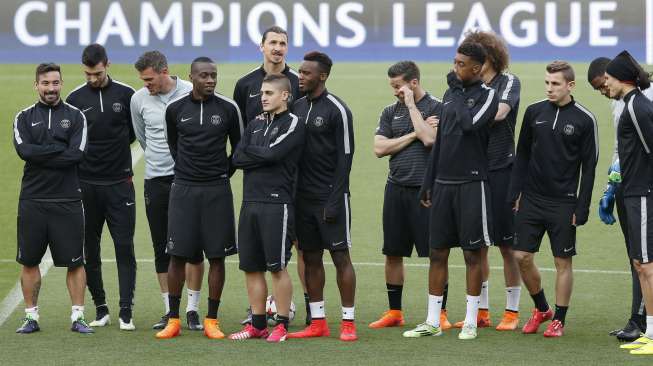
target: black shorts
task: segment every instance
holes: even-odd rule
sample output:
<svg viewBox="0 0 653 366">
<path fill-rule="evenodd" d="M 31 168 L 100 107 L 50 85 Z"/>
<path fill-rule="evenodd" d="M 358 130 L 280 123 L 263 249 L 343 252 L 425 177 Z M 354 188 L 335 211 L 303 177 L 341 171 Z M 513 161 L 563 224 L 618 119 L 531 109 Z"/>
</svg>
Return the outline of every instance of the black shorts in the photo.
<svg viewBox="0 0 653 366">
<path fill-rule="evenodd" d="M 545 231 L 550 241 L 552 253 L 554 257 L 564 258 L 576 255 L 576 227 L 572 225 L 572 218 L 576 207 L 576 203 L 563 203 L 552 201 L 529 195 L 522 194 L 519 205 L 519 209 L 515 217 L 515 225 L 516 229 L 513 249 L 526 252 L 534 253 L 538 252 Z"/>
<path fill-rule="evenodd" d="M 167 253 L 172 256 L 185 258 L 195 262 L 204 255 L 209 259 L 222 258 L 237 253 L 232 190 L 227 180 L 226 182 L 214 185 L 184 185 L 176 182 L 172 184 L 170 196 L 170 204 L 168 214 L 168 232 Z"/>
<path fill-rule="evenodd" d="M 514 229 L 514 213 L 512 209 L 512 205 L 508 200 L 508 192 L 510 184 L 512 165 L 498 170 L 488 172 L 488 183 L 491 193 L 493 227 L 494 229 L 493 234 L 494 245 L 499 246 L 505 246 L 512 247 L 513 243 Z"/>
<path fill-rule="evenodd" d="M 303 250 L 327 250 L 331 251 L 346 250 L 351 248 L 351 234 L 350 230 L 351 222 L 351 214 L 349 202 L 349 194 L 345 193 L 343 197 L 343 203 L 340 207 L 340 211 L 333 222 L 326 222 L 324 218 L 325 202 L 307 200 L 298 197 L 296 203 L 296 230 L 298 241 L 298 249 Z"/>
<path fill-rule="evenodd" d="M 464 250 L 478 250 L 483 247 L 492 245 L 492 213 L 490 202 L 489 191 L 487 183 L 483 181 L 474 181 L 460 184 L 447 184 L 435 183 L 432 190 L 432 203 L 430 221 L 430 249 L 445 249 L 459 246 Z"/>
<path fill-rule="evenodd" d="M 62 202 L 49 202 L 30 200 L 20 200 L 18 208 L 17 229 L 17 252 L 16 261 L 21 264 L 30 267 L 39 265 L 49 245 L 53 260 L 55 266 L 73 268 L 84 264 L 83 252 L 84 240 L 84 217 L 82 201 Z"/>
<path fill-rule="evenodd" d="M 169 257 L 166 251 L 168 223 L 168 210 L 170 191 L 171 186 L 174 176 L 164 176 L 144 180 L 144 198 L 145 206 L 154 252 L 155 267 L 156 273 L 168 273 Z"/>
<path fill-rule="evenodd" d="M 419 201 L 419 193 L 420 187 L 409 187 L 387 182 L 385 189 L 383 208 L 383 254 L 387 256 L 410 257 L 414 246 L 419 257 L 429 257 L 429 233 L 428 229 L 429 217 L 429 209 L 422 206 Z"/>
<path fill-rule="evenodd" d="M 649 263 L 653 261 L 653 194 L 651 192 L 646 196 L 625 197 L 624 202 L 627 218 L 629 250 L 629 257 L 642 263 Z"/>
<path fill-rule="evenodd" d="M 290 233 L 294 223 L 294 211 L 291 204 L 252 202 L 243 202 L 240 213 L 238 231 L 238 242 L 239 268 L 245 272 L 278 272 L 284 270 L 291 257 L 291 249 L 292 243 Z"/>
</svg>

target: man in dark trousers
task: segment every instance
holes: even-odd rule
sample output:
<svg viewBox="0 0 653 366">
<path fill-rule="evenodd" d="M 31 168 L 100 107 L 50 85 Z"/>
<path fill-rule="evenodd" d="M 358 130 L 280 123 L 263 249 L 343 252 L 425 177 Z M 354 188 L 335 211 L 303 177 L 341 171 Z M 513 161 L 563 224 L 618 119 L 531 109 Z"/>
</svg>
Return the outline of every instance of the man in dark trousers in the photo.
<svg viewBox="0 0 653 366">
<path fill-rule="evenodd" d="M 297 187 L 296 210 L 298 245 L 304 256 L 306 282 L 312 320 L 305 330 L 289 334 L 289 338 L 323 337 L 331 335 L 326 321 L 323 292 L 325 281 L 325 275 L 322 257 L 325 249 L 329 251 L 336 269 L 337 281 L 341 296 L 342 316 L 340 339 L 344 341 L 355 341 L 357 337 L 354 321 L 354 307 L 356 279 L 349 252 L 351 245 L 351 211 L 349 205 L 349 177 L 354 151 L 354 136 L 352 114 L 344 102 L 326 89 L 326 82 L 331 72 L 332 60 L 324 53 L 314 51 L 306 54 L 300 68 L 300 89 L 306 96 L 298 100 L 292 109 L 300 118 L 300 123 L 306 126 L 306 141 L 300 165 Z"/>
<path fill-rule="evenodd" d="M 523 334 L 536 334 L 541 323 L 553 319 L 544 333 L 544 337 L 561 337 L 564 333 L 565 317 L 570 303 L 573 281 L 572 258 L 576 253 L 576 228 L 587 223 L 598 155 L 598 129 L 594 115 L 574 99 L 571 93 L 575 85 L 574 70 L 568 62 L 556 61 L 546 66 L 545 82 L 547 99 L 530 105 L 525 112 L 520 133 L 515 164 L 512 171 L 510 197 L 516 210 L 514 248 L 524 284 L 536 305 L 532 315 L 522 329 Z M 549 237 L 556 268 L 556 298 L 555 315 L 546 300 L 539 271 L 534 261 L 545 231 Z"/>
<path fill-rule="evenodd" d="M 454 62 L 454 70 L 447 75 L 448 88 L 443 97 L 443 108 L 436 139 L 430 155 L 420 194 L 421 204 L 431 208 L 430 225 L 430 259 L 427 320 L 412 330 L 403 333 L 404 337 L 438 336 L 442 334 L 440 317 L 448 275 L 448 258 L 452 247 L 461 246 L 466 264 L 467 308 L 464 324 L 457 338 L 464 340 L 476 339 L 477 335 L 477 316 L 479 307 L 481 287 L 481 248 L 492 244 L 492 219 L 491 200 L 488 182 L 488 163 L 487 152 L 489 137 L 489 126 L 497 111 L 498 99 L 495 90 L 484 85 L 481 79 L 481 70 L 486 58 L 486 52 L 480 44 L 473 42 L 464 42 L 458 47 Z"/>
<path fill-rule="evenodd" d="M 82 54 L 83 69 L 87 82 L 74 89 L 67 98 L 67 102 L 81 110 L 86 117 L 88 125 L 88 150 L 78 169 L 83 198 L 85 221 L 85 247 L 87 284 L 96 308 L 96 319 L 89 324 L 93 327 L 110 324 L 110 317 L 103 283 L 100 241 L 105 220 L 113 239 L 117 266 L 120 296 L 119 307 L 119 324 L 121 330 L 135 330 L 132 318 L 132 312 L 136 275 L 136 264 L 133 239 L 135 228 L 135 193 L 132 181 L 132 163 L 130 145 L 135 139 L 131 118 L 130 100 L 134 92 L 133 88 L 110 77 L 108 73 L 109 62 L 105 48 L 97 43 L 86 47 Z"/>
<path fill-rule="evenodd" d="M 39 101 L 19 112 L 16 116 L 13 128 L 14 146 L 19 156 L 25 163 L 19 200 L 17 232 L 18 236 L 16 261 L 22 265 L 21 284 L 25 306 L 25 316 L 16 332 L 26 334 L 40 331 L 38 300 L 41 283 L 41 276 L 39 265 L 49 245 L 54 265 L 58 267 L 67 267 L 66 282 L 72 303 L 71 331 L 82 333 L 93 333 L 93 329 L 84 320 L 84 294 L 86 283 L 84 265 L 84 220 L 81 190 L 78 182 L 77 166 L 82 159 L 87 147 L 87 126 L 85 117 L 79 109 L 62 101 L 60 95 L 63 82 L 59 65 L 51 63 L 42 63 L 36 69 L 36 78 L 34 86 L 39 95 Z"/>
<path fill-rule="evenodd" d="M 217 69 L 215 63 L 208 57 L 198 57 L 192 63 L 189 77 L 193 85 L 192 91 L 169 103 L 165 113 L 166 125 L 166 136 L 172 157 L 175 161 L 175 176 L 170 195 L 167 253 L 171 256 L 168 274 L 170 308 L 169 319 L 166 327 L 155 336 L 160 339 L 171 338 L 180 334 L 179 308 L 185 276 L 185 267 L 187 262 L 195 263 L 205 255 L 209 261 L 208 288 L 208 313 L 203 323 L 204 333 L 210 339 L 225 338 L 219 327 L 217 315 L 225 279 L 225 257 L 237 253 L 233 200 L 229 178 L 233 173 L 231 157 L 227 155 L 227 138 L 234 152 L 242 133 L 243 124 L 240 112 L 235 102 L 215 92 L 217 80 Z"/>
</svg>

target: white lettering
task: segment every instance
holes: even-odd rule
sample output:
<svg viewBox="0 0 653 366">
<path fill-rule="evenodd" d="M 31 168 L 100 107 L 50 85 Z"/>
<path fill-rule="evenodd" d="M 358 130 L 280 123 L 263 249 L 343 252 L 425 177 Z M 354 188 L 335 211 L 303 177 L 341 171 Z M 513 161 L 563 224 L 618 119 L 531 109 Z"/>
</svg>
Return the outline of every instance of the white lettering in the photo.
<svg viewBox="0 0 653 366">
<path fill-rule="evenodd" d="M 522 37 L 517 36 L 514 32 L 512 26 L 512 21 L 516 14 L 522 12 L 526 12 L 532 14 L 536 11 L 534 3 L 530 2 L 520 1 L 512 3 L 505 8 L 500 18 L 500 32 L 508 44 L 517 47 L 526 47 L 535 45 L 537 43 L 538 31 L 537 22 L 534 20 L 523 20 L 520 24 L 520 28 L 525 31 L 525 35 Z"/>
<path fill-rule="evenodd" d="M 363 4 L 355 2 L 347 2 L 340 5 L 336 11 L 336 20 L 339 24 L 353 32 L 353 35 L 349 38 L 338 35 L 336 38 L 336 45 L 345 48 L 352 48 L 360 46 L 365 42 L 366 36 L 366 28 L 361 22 L 349 16 L 349 13 L 356 13 L 363 14 L 364 10 Z"/>
<path fill-rule="evenodd" d="M 124 13 L 119 2 L 112 2 L 108 8 L 106 17 L 104 19 L 99 31 L 96 42 L 100 44 L 105 44 L 108 38 L 109 37 L 115 35 L 119 36 L 124 46 L 135 46 L 135 41 L 130 29 Z"/>
<path fill-rule="evenodd" d="M 484 31 L 491 31 L 492 27 L 486 11 L 482 2 L 477 2 L 472 5 L 469 11 L 468 17 L 463 27 L 460 38 L 458 43 L 460 44 L 464 39 L 467 32 L 479 30 Z"/>
<path fill-rule="evenodd" d="M 575 44 L 579 41 L 581 34 L 581 6 L 580 2 L 575 1 L 570 3 L 569 19 L 570 27 L 569 34 L 565 37 L 560 36 L 557 31 L 557 4 L 554 2 L 547 2 L 545 5 L 545 32 L 547 40 L 553 45 L 559 47 L 569 47 Z"/>
<path fill-rule="evenodd" d="M 48 44 L 50 38 L 46 34 L 35 36 L 30 33 L 27 28 L 27 19 L 32 12 L 40 12 L 47 13 L 48 9 L 48 3 L 41 1 L 27 1 L 18 8 L 14 17 L 14 31 L 19 41 L 25 45 L 32 47 L 44 46 Z"/>
<path fill-rule="evenodd" d="M 405 5 L 402 3 L 394 3 L 393 6 L 393 45 L 396 47 L 417 47 L 420 45 L 421 41 L 419 37 L 405 37 Z"/>
<path fill-rule="evenodd" d="M 251 41 L 256 44 L 260 44 L 262 38 L 262 34 L 259 28 L 260 18 L 265 13 L 270 13 L 274 19 L 273 24 L 277 25 L 284 29 L 287 29 L 287 18 L 283 8 L 279 5 L 272 2 L 262 2 L 255 5 L 251 10 L 247 18 L 247 24 L 248 34 Z"/>
<path fill-rule="evenodd" d="M 319 6 L 318 24 L 305 7 L 300 3 L 295 3 L 293 7 L 293 45 L 296 47 L 302 47 L 304 44 L 304 27 L 311 34 L 319 46 L 326 47 L 329 45 L 329 3 L 320 3 Z"/>
<path fill-rule="evenodd" d="M 613 12 L 617 10 L 617 2 L 613 1 L 600 2 L 594 1 L 589 3 L 589 42 L 590 46 L 616 46 L 618 43 L 618 36 L 606 36 L 602 35 L 602 30 L 607 29 L 615 29 L 614 19 L 606 19 L 602 18 L 602 12 Z"/>
<path fill-rule="evenodd" d="M 438 16 L 440 12 L 451 12 L 454 8 L 454 3 L 450 2 L 444 2 L 442 3 L 427 3 L 426 12 L 426 44 L 430 47 L 449 47 L 454 46 L 455 42 L 454 37 L 440 37 L 438 34 L 440 30 L 450 30 L 452 22 L 448 20 L 439 20 Z"/>
<path fill-rule="evenodd" d="M 183 25 L 183 15 L 181 2 L 173 2 L 167 12 L 163 20 L 159 16 L 156 10 L 151 2 L 144 2 L 141 4 L 140 25 L 140 35 L 139 42 L 141 46 L 149 46 L 150 40 L 150 29 L 154 31 L 155 36 L 160 40 L 164 40 L 172 27 L 172 42 L 174 46 L 184 46 Z"/>
<path fill-rule="evenodd" d="M 91 37 L 91 21 L 90 3 L 87 1 L 83 1 L 79 3 L 79 17 L 76 19 L 70 19 L 66 18 L 67 3 L 63 2 L 55 2 L 55 44 L 58 46 L 64 46 L 67 44 L 66 39 L 67 29 L 77 29 L 79 32 L 79 45 L 86 45 L 90 44 Z"/>
<path fill-rule="evenodd" d="M 204 33 L 218 30 L 223 25 L 224 19 L 224 14 L 221 8 L 214 3 L 206 2 L 194 2 L 192 5 L 192 17 L 191 28 L 192 26 L 191 43 L 194 46 L 203 46 Z M 209 21 L 205 22 L 204 17 L 207 12 L 210 16 Z"/>
<path fill-rule="evenodd" d="M 229 30 L 229 45 L 232 47 L 239 47 L 241 44 L 241 7 L 240 3 L 230 3 L 229 8 Z"/>
</svg>

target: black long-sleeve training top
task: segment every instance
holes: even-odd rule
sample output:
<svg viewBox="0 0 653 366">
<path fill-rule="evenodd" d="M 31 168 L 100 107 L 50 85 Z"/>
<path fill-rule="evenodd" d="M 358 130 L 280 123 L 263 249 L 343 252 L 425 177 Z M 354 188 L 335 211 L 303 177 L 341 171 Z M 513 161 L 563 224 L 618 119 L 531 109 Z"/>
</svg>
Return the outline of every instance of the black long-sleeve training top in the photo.
<svg viewBox="0 0 653 366">
<path fill-rule="evenodd" d="M 72 91 L 68 96 L 66 102 L 80 109 L 86 117 L 88 126 L 88 147 L 84 158 L 78 167 L 78 172 L 80 181 L 98 184 L 114 184 L 125 180 L 133 175 L 132 166 L 130 144 L 136 140 L 131 119 L 130 100 L 135 91 L 129 86 L 116 80 L 109 78 L 107 85 L 101 88 L 94 88 L 85 83 Z"/>
<path fill-rule="evenodd" d="M 515 138 L 516 124 L 520 100 L 521 84 L 519 79 L 514 75 L 510 73 L 498 73 L 488 85 L 497 91 L 499 99 L 499 103 L 504 103 L 511 107 L 510 111 L 504 119 L 499 121 L 494 120 L 490 124 L 490 134 L 488 146 L 488 158 L 489 170 L 493 171 L 505 168 L 509 166 L 513 163 L 515 154 Z"/>
<path fill-rule="evenodd" d="M 299 159 L 304 141 L 304 127 L 297 116 L 287 111 L 274 115 L 264 114 L 250 121 L 247 126 L 233 156 L 233 162 L 236 168 L 244 169 L 243 202 L 257 202 L 290 204 L 294 202 L 294 191 Z"/>
<path fill-rule="evenodd" d="M 234 89 L 233 99 L 238 105 L 240 109 L 246 124 L 257 116 L 264 112 L 261 101 L 261 88 L 262 82 L 266 75 L 267 75 L 262 64 L 261 66 L 253 70 L 238 80 Z M 288 101 L 288 105 L 292 112 L 293 101 L 298 99 L 300 95 L 299 84 L 299 74 L 287 65 L 281 73 L 290 79 L 291 89 L 291 96 Z"/>
<path fill-rule="evenodd" d="M 39 102 L 21 111 L 16 115 L 13 127 L 14 145 L 19 156 L 25 163 L 21 187 L 20 199 L 71 201 L 81 199 L 81 193 L 77 171 L 77 165 L 83 158 L 87 143 L 87 128 L 85 116 L 81 111 L 73 106 L 62 101 L 53 106 Z"/>
<path fill-rule="evenodd" d="M 520 133 L 515 164 L 512 171 L 510 199 L 515 201 L 521 193 L 538 196 L 549 201 L 576 203 L 576 225 L 582 225 L 587 221 L 598 156 L 598 130 L 596 120 L 592 113 L 573 99 L 563 107 L 546 100 L 541 101 L 528 106 L 525 112 Z"/>
<path fill-rule="evenodd" d="M 498 104 L 498 98 L 494 89 L 485 86 L 482 82 L 478 81 L 461 89 L 448 89 L 443 98 L 443 109 L 436 138 L 430 154 L 422 188 L 422 193 L 432 187 L 435 181 L 447 184 L 452 184 L 483 180 L 487 180 L 488 170 L 488 159 L 487 155 L 489 136 L 489 124 L 496 115 Z"/>
<path fill-rule="evenodd" d="M 354 137 L 352 113 L 343 101 L 325 89 L 324 92 L 314 99 L 303 97 L 297 101 L 293 107 L 293 111 L 300 119 L 300 123 L 306 126 L 306 136 L 304 150 L 300 161 L 297 191 L 297 196 L 317 202 L 324 203 L 328 216 L 335 213 L 345 201 L 344 194 L 349 192 L 349 179 L 354 153 Z"/>
<path fill-rule="evenodd" d="M 232 154 L 240 140 L 243 129 L 243 120 L 239 109 L 234 101 L 219 94 L 210 95 L 206 100 L 198 100 L 193 97 L 191 92 L 171 102 L 165 110 L 166 136 L 170 151 L 175 163 L 174 169 L 176 182 L 184 184 L 211 184 L 228 179 L 234 173 L 231 161 L 232 156 L 227 156 L 227 138 L 229 138 Z"/>
<path fill-rule="evenodd" d="M 625 107 L 620 117 L 617 129 L 619 163 L 621 168 L 623 192 L 624 196 L 647 196 L 653 187 L 653 161 L 650 150 L 653 146 L 653 105 L 639 89 L 635 89 L 627 94 L 623 99 L 625 103 Z"/>
</svg>

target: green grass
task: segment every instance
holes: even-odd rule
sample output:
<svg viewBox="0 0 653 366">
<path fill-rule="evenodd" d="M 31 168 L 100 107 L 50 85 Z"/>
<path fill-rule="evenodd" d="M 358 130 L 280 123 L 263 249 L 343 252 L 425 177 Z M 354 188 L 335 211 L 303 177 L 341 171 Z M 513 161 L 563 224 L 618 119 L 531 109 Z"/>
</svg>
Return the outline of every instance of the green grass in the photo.
<svg viewBox="0 0 653 366">
<path fill-rule="evenodd" d="M 64 286 L 65 270 L 53 267 L 44 280 L 40 300 L 42 333 L 30 336 L 13 335 L 22 313 L 22 305 L 0 329 L 2 364 L 14 364 L 21 362 L 52 364 L 185 364 L 274 362 L 348 364 L 398 364 L 443 362 L 449 364 L 584 364 L 651 363 L 651 358 L 636 358 L 618 349 L 616 341 L 607 335 L 608 331 L 624 324 L 630 310 L 630 275 L 577 272 L 565 338 L 553 339 L 483 329 L 475 342 L 459 342 L 454 331 L 439 338 L 406 340 L 401 337 L 402 329 L 369 330 L 366 326 L 387 307 L 383 266 L 369 264 L 384 262 L 380 250 L 382 237 L 381 218 L 382 197 L 387 171 L 387 159 L 375 159 L 372 150 L 373 135 L 381 108 L 394 101 L 385 77 L 386 64 L 337 64 L 333 71 L 328 88 L 347 102 L 354 115 L 356 150 L 351 180 L 353 232 L 352 258 L 357 264 L 358 289 L 356 310 L 360 340 L 348 345 L 335 339 L 293 340 L 281 345 L 268 345 L 263 342 L 208 341 L 199 333 L 184 332 L 182 336 L 172 341 L 156 341 L 149 327 L 161 315 L 162 307 L 154 274 L 151 243 L 142 204 L 143 162 L 139 162 L 135 171 L 138 216 L 135 242 L 137 258 L 146 260 L 139 263 L 135 311 L 136 333 L 120 333 L 115 325 L 87 337 L 68 332 L 69 300 Z M 0 82 L 7 87 L 0 94 L 0 115 L 5 124 L 0 135 L 0 172 L 4 188 L 0 192 L 0 299 L 15 285 L 20 268 L 12 260 L 15 255 L 15 220 L 22 165 L 11 146 L 14 113 L 37 100 L 33 86 L 33 65 L 1 65 Z M 594 204 L 590 222 L 578 232 L 578 254 L 574 266 L 581 269 L 626 271 L 627 261 L 622 238 L 617 226 L 604 226 L 596 217 Z M 587 65 L 576 65 L 579 83 L 574 97 L 596 114 L 599 121 L 601 153 L 593 201 L 597 201 L 603 187 L 614 136 L 608 101 L 590 89 L 584 80 Z M 244 277 L 231 257 L 220 311 L 223 330 L 230 332 L 237 330 L 247 304 Z M 426 300 L 426 273 L 425 260 L 414 258 L 406 262 L 416 265 L 408 267 L 404 298 L 408 327 L 424 320 Z M 544 64 L 515 64 L 511 70 L 522 80 L 521 111 L 530 103 L 544 98 Z M 464 273 L 460 251 L 454 251 L 451 260 L 449 309 L 452 321 L 464 317 Z M 450 66 L 446 64 L 422 64 L 422 84 L 434 95 L 441 96 L 445 88 L 445 75 Z M 230 96 L 237 78 L 253 68 L 253 64 L 219 65 L 219 91 Z M 339 299 L 332 266 L 327 265 L 326 301 L 333 332 L 337 334 Z M 492 270 L 490 297 L 493 321 L 497 322 L 505 303 L 502 270 Z M 104 267 L 105 284 L 115 319 L 118 299 L 115 263 L 109 262 Z M 110 70 L 114 77 L 135 86 L 140 85 L 131 65 L 115 65 Z M 81 69 L 76 65 L 63 65 L 66 92 L 82 83 Z M 537 260 L 542 267 L 553 267 L 548 245 L 544 244 Z M 299 321 L 291 326 L 298 330 L 304 315 L 300 286 L 295 287 Z M 543 272 L 543 282 L 549 297 L 553 302 L 553 272 Z M 242 176 L 238 174 L 232 179 L 237 208 L 241 195 Z M 523 320 L 532 303 L 524 289 L 521 306 Z M 106 235 L 103 242 L 105 258 L 113 258 L 112 244 Z M 500 266 L 499 250 L 491 250 L 491 265 Z M 176 65 L 172 71 L 185 77 L 189 67 Z M 95 314 L 90 308 L 87 317 Z"/>
</svg>

